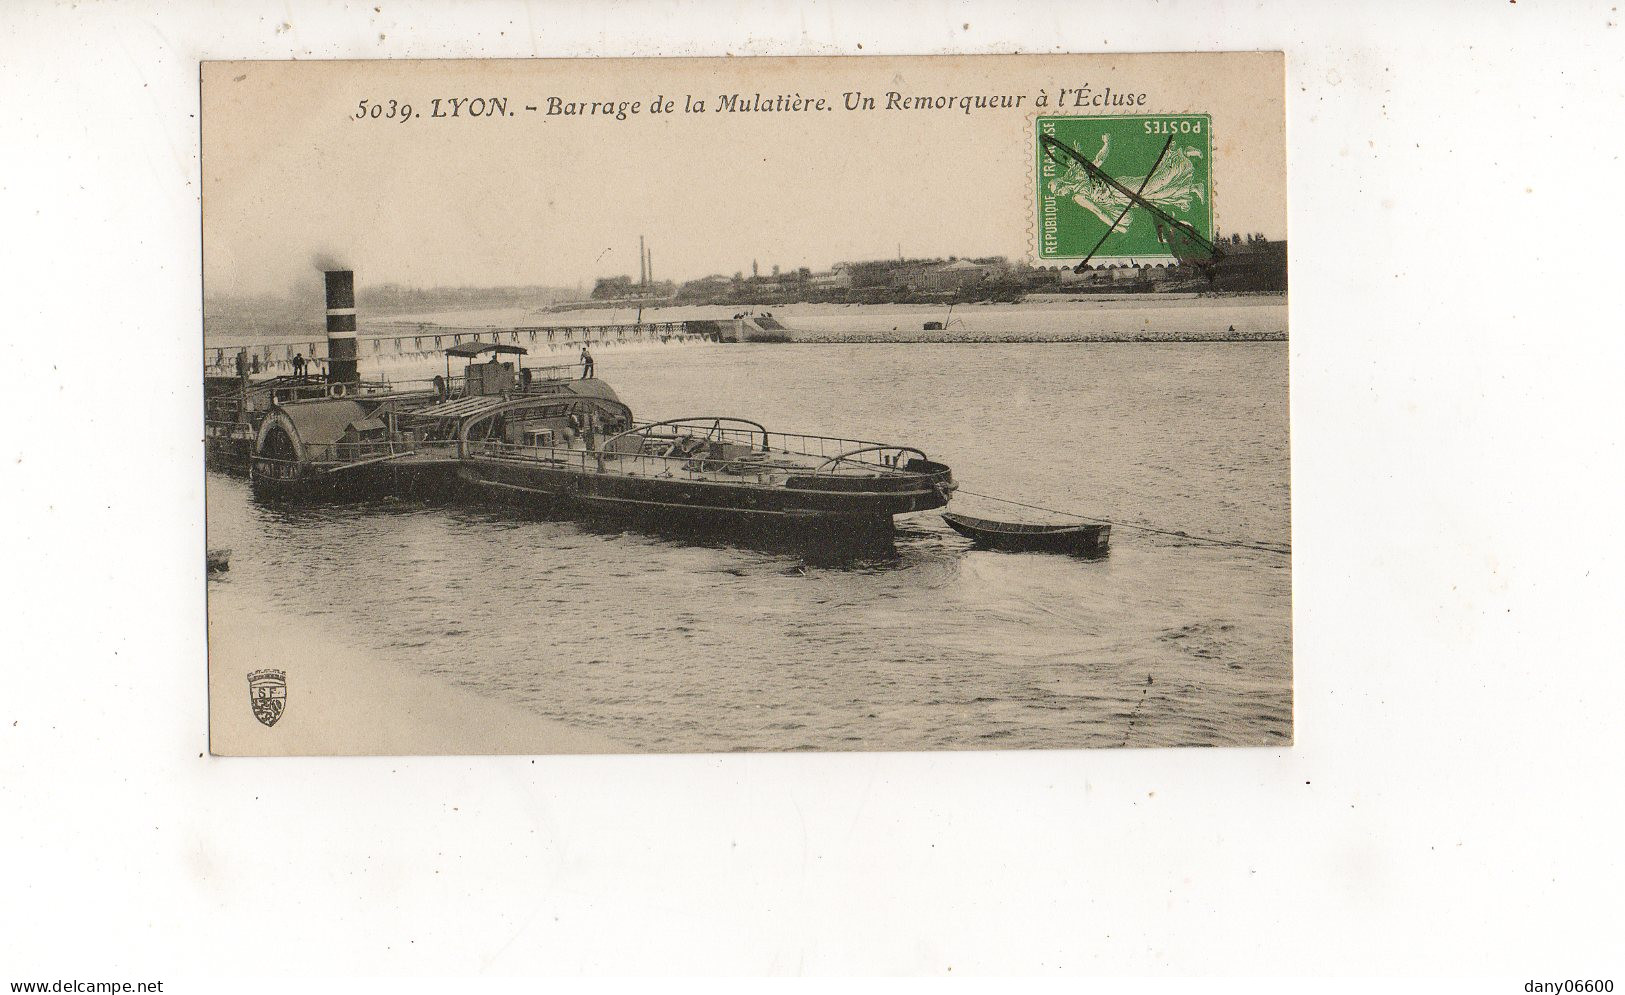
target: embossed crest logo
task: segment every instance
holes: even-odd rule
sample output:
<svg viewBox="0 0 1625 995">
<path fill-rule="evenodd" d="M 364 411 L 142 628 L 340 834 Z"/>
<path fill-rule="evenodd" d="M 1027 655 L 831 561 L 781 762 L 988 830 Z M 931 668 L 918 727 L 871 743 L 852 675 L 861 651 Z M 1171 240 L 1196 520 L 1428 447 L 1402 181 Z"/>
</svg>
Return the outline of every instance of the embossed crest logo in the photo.
<svg viewBox="0 0 1625 995">
<path fill-rule="evenodd" d="M 286 703 L 287 690 L 284 670 L 263 669 L 251 672 L 247 675 L 251 708 L 256 718 L 267 727 L 274 726 L 283 714 Z"/>
</svg>

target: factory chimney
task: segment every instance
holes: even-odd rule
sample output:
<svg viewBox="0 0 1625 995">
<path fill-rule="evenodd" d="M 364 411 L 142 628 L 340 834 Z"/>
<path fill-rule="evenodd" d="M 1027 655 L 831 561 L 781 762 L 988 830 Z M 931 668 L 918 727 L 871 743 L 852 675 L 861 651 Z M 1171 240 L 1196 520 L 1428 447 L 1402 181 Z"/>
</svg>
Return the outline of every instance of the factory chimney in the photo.
<svg viewBox="0 0 1625 995">
<path fill-rule="evenodd" d="M 359 382 L 356 313 L 352 270 L 325 271 L 328 372 L 329 383 L 353 384 Z"/>
<path fill-rule="evenodd" d="M 648 282 L 647 259 L 644 236 L 640 235 L 640 287 L 646 287 Z"/>
<path fill-rule="evenodd" d="M 645 251 L 645 267 L 646 279 L 648 283 L 652 284 L 654 280 L 652 265 L 652 248 Z"/>
</svg>

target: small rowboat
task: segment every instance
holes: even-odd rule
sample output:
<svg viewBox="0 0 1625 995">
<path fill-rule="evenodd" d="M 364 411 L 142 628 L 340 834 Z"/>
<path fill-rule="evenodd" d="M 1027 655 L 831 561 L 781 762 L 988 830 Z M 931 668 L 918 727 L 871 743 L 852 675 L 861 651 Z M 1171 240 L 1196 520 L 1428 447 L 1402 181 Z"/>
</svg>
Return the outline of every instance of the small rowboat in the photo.
<svg viewBox="0 0 1625 995">
<path fill-rule="evenodd" d="M 1102 524 L 1069 524 L 1051 525 L 1002 522 L 978 518 L 945 511 L 941 516 L 951 528 L 982 546 L 1013 551 L 1049 551 L 1097 558 L 1107 553 L 1111 526 Z"/>
</svg>

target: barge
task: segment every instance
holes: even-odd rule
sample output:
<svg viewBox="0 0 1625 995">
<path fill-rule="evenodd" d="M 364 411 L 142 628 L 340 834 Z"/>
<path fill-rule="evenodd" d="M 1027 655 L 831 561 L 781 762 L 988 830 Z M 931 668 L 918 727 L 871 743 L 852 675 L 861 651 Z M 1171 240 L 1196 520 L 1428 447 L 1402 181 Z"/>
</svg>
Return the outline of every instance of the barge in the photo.
<svg viewBox="0 0 1625 995">
<path fill-rule="evenodd" d="M 367 498 L 430 493 L 476 496 L 511 504 L 664 523 L 701 524 L 784 533 L 808 530 L 826 537 L 890 536 L 894 516 L 946 506 L 955 488 L 951 469 L 911 445 L 775 431 L 747 418 L 711 414 L 640 422 L 610 386 L 598 378 L 575 379 L 571 367 L 524 368 L 525 349 L 518 345 L 472 342 L 446 348 L 447 371 L 427 388 L 400 390 L 362 383 L 351 365 L 347 384 L 329 370 L 324 392 L 271 389 L 251 434 L 250 475 L 256 492 L 271 496 Z M 466 360 L 461 376 L 453 376 L 452 359 Z"/>
</svg>

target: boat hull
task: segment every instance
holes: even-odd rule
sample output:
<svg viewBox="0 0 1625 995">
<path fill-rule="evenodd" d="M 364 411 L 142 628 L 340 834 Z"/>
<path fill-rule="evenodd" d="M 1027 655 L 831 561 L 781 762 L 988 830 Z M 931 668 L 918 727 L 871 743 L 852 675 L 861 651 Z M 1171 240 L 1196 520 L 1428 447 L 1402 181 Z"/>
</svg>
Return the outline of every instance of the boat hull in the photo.
<svg viewBox="0 0 1625 995">
<path fill-rule="evenodd" d="M 408 463 L 386 462 L 350 468 L 332 474 L 307 466 L 255 459 L 250 482 L 257 496 L 293 500 L 345 500 L 392 497 L 423 498 L 448 495 L 459 487 L 455 463 L 451 461 Z"/>
<path fill-rule="evenodd" d="M 205 436 L 205 469 L 234 475 L 245 476 L 249 474 L 254 456 L 254 441 L 251 434 L 245 435 L 211 434 Z"/>
<path fill-rule="evenodd" d="M 699 479 L 644 477 L 544 465 L 532 460 L 473 458 L 463 462 L 458 473 L 466 484 L 512 502 L 562 503 L 598 514 L 707 523 L 753 523 L 760 527 L 788 529 L 890 531 L 895 515 L 941 507 L 946 503 L 946 488 L 925 474 L 889 479 L 815 477 L 791 477 L 784 486 L 766 487 L 751 484 Z"/>
<path fill-rule="evenodd" d="M 1011 523 L 1002 523 L 944 512 L 942 517 L 949 526 L 982 547 L 1007 551 L 1060 553 L 1088 558 L 1102 557 L 1109 552 L 1110 526 L 1103 524 L 1086 524 L 1074 526 L 1022 526 Z"/>
</svg>

